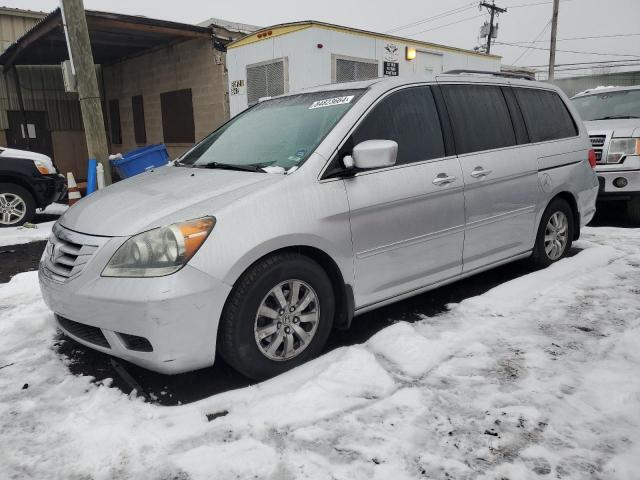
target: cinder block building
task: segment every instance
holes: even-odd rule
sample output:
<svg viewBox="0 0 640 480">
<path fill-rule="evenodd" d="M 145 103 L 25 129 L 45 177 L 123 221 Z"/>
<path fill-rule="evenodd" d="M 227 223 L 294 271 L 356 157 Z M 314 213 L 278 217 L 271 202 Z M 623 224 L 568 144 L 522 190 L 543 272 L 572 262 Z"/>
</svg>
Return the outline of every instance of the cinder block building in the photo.
<svg viewBox="0 0 640 480">
<path fill-rule="evenodd" d="M 123 153 L 148 144 L 165 143 L 172 159 L 229 119 L 227 77 L 225 64 L 226 44 L 250 32 L 253 27 L 212 19 L 198 26 L 134 16 L 92 11 L 85 11 L 102 100 L 110 152 Z M 80 179 L 85 178 L 87 152 L 77 96 L 69 82 L 65 85 L 61 63 L 68 59 L 68 55 L 60 10 L 55 10 L 39 20 L 8 46 L 0 56 L 3 72 L 0 82 L 0 129 L 5 135 L 0 135 L 0 145 L 37 151 L 50 155 L 61 171 L 71 171 Z"/>
</svg>

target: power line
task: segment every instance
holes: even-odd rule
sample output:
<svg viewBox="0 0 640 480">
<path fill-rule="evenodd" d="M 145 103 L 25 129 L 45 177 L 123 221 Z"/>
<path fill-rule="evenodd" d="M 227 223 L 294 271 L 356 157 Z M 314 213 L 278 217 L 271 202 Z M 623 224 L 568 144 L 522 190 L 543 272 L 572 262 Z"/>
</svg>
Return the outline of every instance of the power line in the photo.
<svg viewBox="0 0 640 480">
<path fill-rule="evenodd" d="M 582 54 L 592 55 L 609 56 L 630 57 L 639 58 L 640 60 L 640 55 L 630 54 L 607 53 L 597 52 L 589 52 L 583 51 L 565 50 L 558 49 L 555 51 L 567 53 Z M 497 44 L 519 48 L 524 48 L 538 50 L 547 51 L 551 50 L 549 48 L 529 46 L 528 47 L 511 43 L 503 42 L 494 42 Z"/>
<path fill-rule="evenodd" d="M 494 20 L 495 16 L 501 13 L 505 13 L 508 11 L 504 8 L 502 8 L 495 5 L 495 0 L 493 0 L 491 4 L 484 2 L 480 2 L 480 7 L 484 7 L 490 12 L 489 29 L 487 33 L 486 53 L 490 55 L 491 49 L 491 43 L 494 31 Z"/>
<path fill-rule="evenodd" d="M 600 35 L 577 37 L 570 37 L 561 39 L 557 39 L 557 41 L 567 41 L 578 40 L 591 39 L 612 38 L 625 37 L 636 36 L 640 36 L 640 33 L 629 33 L 625 34 L 605 35 Z M 528 41 L 518 41 L 510 42 L 513 44 L 519 44 L 540 43 L 548 41 L 546 40 L 539 40 L 534 42 Z"/>
<path fill-rule="evenodd" d="M 637 61 L 629 58 L 625 60 L 621 60 L 601 61 L 592 61 L 578 62 L 559 64 L 555 64 L 558 66 L 564 66 L 583 65 L 588 64 L 586 65 L 599 64 L 618 64 L 626 62 L 635 62 Z M 524 68 L 528 68 L 547 67 L 547 63 L 542 65 L 534 65 L 524 66 Z M 610 65 L 613 66 L 619 66 L 617 65 Z M 639 62 L 640 60 L 636 60 Z"/>
<path fill-rule="evenodd" d="M 442 12 L 439 14 L 429 17 L 410 23 L 399 26 L 391 29 L 383 33 L 392 33 L 425 23 L 436 20 L 468 10 L 476 6 L 476 2 L 472 2 L 456 8 Z"/>
<path fill-rule="evenodd" d="M 530 44 L 530 46 L 523 51 L 516 59 L 513 63 L 513 65 L 517 65 L 518 61 L 519 61 L 527 54 L 529 50 L 535 42 L 539 40 L 542 35 L 546 32 L 550 25 L 552 20 L 550 19 L 545 25 L 543 28 Z"/>
<path fill-rule="evenodd" d="M 406 34 L 406 36 L 413 36 L 417 35 L 442 28 L 453 25 L 468 21 L 474 19 L 481 17 L 484 17 L 484 14 L 480 14 L 457 21 L 435 27 L 417 32 Z"/>
</svg>

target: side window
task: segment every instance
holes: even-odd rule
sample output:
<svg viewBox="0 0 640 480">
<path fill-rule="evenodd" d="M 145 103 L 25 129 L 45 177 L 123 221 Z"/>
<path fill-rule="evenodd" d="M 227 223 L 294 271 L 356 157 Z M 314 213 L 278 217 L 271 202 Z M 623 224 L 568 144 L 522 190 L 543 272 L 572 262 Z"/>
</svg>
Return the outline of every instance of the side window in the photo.
<svg viewBox="0 0 640 480">
<path fill-rule="evenodd" d="M 502 91 L 504 95 L 510 114 L 516 137 L 517 143 L 520 145 L 529 143 L 529 139 L 524 120 L 521 110 L 519 106 L 512 88 L 510 87 L 502 87 Z"/>
<path fill-rule="evenodd" d="M 503 93 L 499 86 L 475 85 L 445 85 L 441 87 L 444 95 L 454 134 L 457 153 L 461 154 L 505 147 L 516 145 L 516 138 L 510 115 Z"/>
<path fill-rule="evenodd" d="M 565 104 L 556 92 L 546 90 L 522 88 L 513 88 L 520 105 L 531 141 L 538 142 L 571 137 L 578 135 L 578 130 Z"/>
<path fill-rule="evenodd" d="M 443 137 L 436 107 L 430 87 L 415 87 L 401 90 L 391 94 L 376 105 L 373 109 L 360 124 L 347 143 L 349 149 L 361 142 L 368 140 L 392 140 L 398 142 L 398 154 L 396 164 L 406 164 L 445 156 Z"/>
</svg>

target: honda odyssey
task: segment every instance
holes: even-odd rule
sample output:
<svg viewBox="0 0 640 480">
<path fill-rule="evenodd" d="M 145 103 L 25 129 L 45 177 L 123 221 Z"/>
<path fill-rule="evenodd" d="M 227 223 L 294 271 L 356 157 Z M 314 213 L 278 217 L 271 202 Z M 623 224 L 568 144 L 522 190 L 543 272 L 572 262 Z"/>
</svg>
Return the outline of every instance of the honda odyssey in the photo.
<svg viewBox="0 0 640 480">
<path fill-rule="evenodd" d="M 265 100 L 236 116 L 169 165 L 125 180 L 87 197 L 68 210 L 56 224 L 39 266 L 41 293 L 65 333 L 82 344 L 158 372 L 178 373 L 213 365 L 217 351 L 233 367 L 253 380 L 271 377 L 319 355 L 333 327 L 346 329 L 354 316 L 496 266 L 528 257 L 542 267 L 561 260 L 594 214 L 598 186 L 587 132 L 570 101 L 555 86 L 493 74 L 460 73 L 438 76 L 435 81 L 384 79 L 324 86 Z"/>
</svg>

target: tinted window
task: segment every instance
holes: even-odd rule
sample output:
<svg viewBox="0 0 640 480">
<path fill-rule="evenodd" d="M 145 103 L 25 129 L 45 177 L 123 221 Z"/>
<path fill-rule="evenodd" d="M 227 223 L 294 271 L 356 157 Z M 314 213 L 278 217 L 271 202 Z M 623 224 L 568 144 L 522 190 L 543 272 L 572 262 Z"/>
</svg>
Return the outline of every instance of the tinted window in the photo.
<svg viewBox="0 0 640 480">
<path fill-rule="evenodd" d="M 167 92 L 160 94 L 163 135 L 164 143 L 193 143 L 195 140 L 195 131 L 192 98 L 192 93 L 191 89 L 185 89 Z"/>
<path fill-rule="evenodd" d="M 146 144 L 146 132 L 143 99 L 142 95 L 137 95 L 132 97 L 132 111 L 134 127 L 134 139 L 137 144 Z"/>
<path fill-rule="evenodd" d="M 377 104 L 358 127 L 352 136 L 349 144 L 349 148 L 367 140 L 392 140 L 398 142 L 398 153 L 396 164 L 403 164 L 435 158 L 445 157 L 443 138 L 437 111 L 430 87 L 418 87 L 402 90 L 390 95 Z"/>
<path fill-rule="evenodd" d="M 514 90 L 522 111 L 530 138 L 532 142 L 539 142 L 576 136 L 579 132 L 566 106 L 558 94 L 551 91 L 521 88 L 515 88 Z"/>
<path fill-rule="evenodd" d="M 516 145 L 516 139 L 508 108 L 500 87 L 477 85 L 446 85 L 442 87 L 453 129 L 457 152 L 460 154 L 511 146 Z"/>
<path fill-rule="evenodd" d="M 519 106 L 512 88 L 508 87 L 502 87 L 502 91 L 504 95 L 509 110 L 517 141 L 518 144 L 524 144 L 529 143 L 528 134 L 525 125 L 521 110 Z"/>
<path fill-rule="evenodd" d="M 109 111 L 109 120 L 111 143 L 116 144 L 122 144 L 121 127 L 120 112 L 119 105 L 119 101 L 117 99 L 108 101 Z"/>
</svg>

